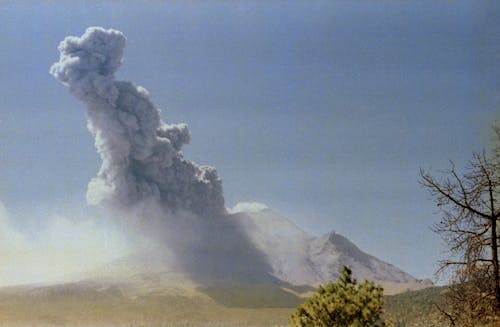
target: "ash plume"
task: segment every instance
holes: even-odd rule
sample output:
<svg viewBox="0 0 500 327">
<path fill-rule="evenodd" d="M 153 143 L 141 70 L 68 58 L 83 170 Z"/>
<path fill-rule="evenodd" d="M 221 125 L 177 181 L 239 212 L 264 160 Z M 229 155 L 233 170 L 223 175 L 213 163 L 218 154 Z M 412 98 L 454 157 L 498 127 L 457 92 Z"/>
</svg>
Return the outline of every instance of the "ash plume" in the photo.
<svg viewBox="0 0 500 327">
<path fill-rule="evenodd" d="M 200 166 L 183 158 L 182 146 L 190 141 L 189 131 L 186 124 L 166 124 L 161 120 L 160 112 L 151 101 L 147 92 L 144 88 L 125 81 L 115 81 L 114 74 L 121 65 L 126 38 L 120 31 L 91 26 L 81 37 L 68 36 L 59 44 L 60 60 L 51 66 L 50 72 L 56 79 L 68 86 L 72 94 L 85 103 L 89 130 L 95 138 L 95 145 L 102 159 L 102 165 L 96 177 L 89 182 L 87 193 L 87 201 L 92 204 L 104 203 L 119 208 L 126 208 L 145 201 L 159 202 L 167 210 L 174 213 L 180 210 L 184 210 L 203 216 L 213 216 L 225 213 L 222 185 L 214 167 Z"/>
<path fill-rule="evenodd" d="M 264 254 L 253 245 L 240 222 L 234 219 L 225 209 L 221 182 L 214 167 L 197 165 L 183 158 L 182 147 L 190 141 L 189 131 L 186 124 L 167 124 L 162 121 L 159 110 L 153 105 L 146 90 L 129 82 L 114 81 L 114 74 L 121 64 L 126 39 L 122 33 L 116 30 L 91 27 L 80 37 L 69 36 L 59 44 L 60 58 L 50 69 L 51 75 L 70 88 L 70 92 L 85 103 L 89 129 L 95 138 L 95 146 L 102 159 L 102 165 L 96 177 L 90 181 L 87 192 L 87 199 L 89 203 L 112 208 L 114 213 L 125 224 L 125 231 L 144 235 L 159 247 L 159 258 L 175 269 L 180 269 L 194 279 L 203 282 L 223 279 L 252 281 L 275 280 L 270 275 L 271 268 Z"/>
</svg>

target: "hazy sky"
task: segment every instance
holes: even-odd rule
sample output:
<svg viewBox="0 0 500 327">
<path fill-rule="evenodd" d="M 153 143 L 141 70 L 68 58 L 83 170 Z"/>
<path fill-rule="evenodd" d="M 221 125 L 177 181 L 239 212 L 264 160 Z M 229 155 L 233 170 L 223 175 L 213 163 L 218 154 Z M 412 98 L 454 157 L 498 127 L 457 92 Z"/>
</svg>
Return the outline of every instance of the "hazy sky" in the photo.
<svg viewBox="0 0 500 327">
<path fill-rule="evenodd" d="M 491 125 L 498 115 L 500 65 L 498 60 L 499 8 L 493 1 L 393 2 L 275 1 L 131 2 L 4 2 L 0 3 L 0 196 L 17 228 L 35 234 L 44 224 L 42 211 L 84 207 L 87 183 L 101 165 L 86 127 L 83 105 L 47 72 L 51 64 L 58 60 L 57 44 L 67 35 L 81 35 L 89 25 L 121 30 L 127 37 L 124 63 L 116 77 L 146 87 L 167 123 L 187 122 L 193 139 L 184 149 L 185 157 L 198 163 L 216 166 L 222 179 L 227 207 L 242 201 L 260 201 L 288 217 L 315 236 L 334 230 L 350 238 L 362 249 L 419 277 L 431 277 L 444 248 L 429 228 L 439 217 L 426 191 L 418 185 L 418 167 L 447 168 L 449 158 L 462 167 L 474 152 L 489 147 Z"/>
</svg>

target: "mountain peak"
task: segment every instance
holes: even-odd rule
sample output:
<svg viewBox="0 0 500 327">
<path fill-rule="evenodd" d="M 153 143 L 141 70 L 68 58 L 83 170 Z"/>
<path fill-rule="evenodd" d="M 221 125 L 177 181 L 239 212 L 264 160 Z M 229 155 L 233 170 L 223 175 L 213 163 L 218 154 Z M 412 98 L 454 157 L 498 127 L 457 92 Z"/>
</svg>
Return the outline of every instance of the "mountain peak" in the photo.
<svg viewBox="0 0 500 327">
<path fill-rule="evenodd" d="M 358 248 L 355 244 L 345 237 L 341 235 L 334 232 L 330 232 L 327 236 L 327 241 L 331 243 L 335 246 L 336 250 L 344 255 L 353 259 L 356 261 L 361 263 L 365 265 L 370 265 L 372 260 L 377 260 L 376 258 L 364 252 Z"/>
<path fill-rule="evenodd" d="M 356 278 L 361 280 L 368 279 L 386 285 L 391 283 L 401 285 L 414 284 L 418 282 L 414 277 L 390 264 L 364 252 L 346 237 L 333 231 L 318 237 L 314 237 L 308 234 L 290 220 L 270 209 L 266 209 L 259 211 L 239 213 L 234 215 L 234 219 L 238 219 L 246 232 L 251 242 L 261 251 L 265 253 L 276 277 L 293 284 L 319 285 L 337 279 L 344 265 L 351 267 Z"/>
</svg>

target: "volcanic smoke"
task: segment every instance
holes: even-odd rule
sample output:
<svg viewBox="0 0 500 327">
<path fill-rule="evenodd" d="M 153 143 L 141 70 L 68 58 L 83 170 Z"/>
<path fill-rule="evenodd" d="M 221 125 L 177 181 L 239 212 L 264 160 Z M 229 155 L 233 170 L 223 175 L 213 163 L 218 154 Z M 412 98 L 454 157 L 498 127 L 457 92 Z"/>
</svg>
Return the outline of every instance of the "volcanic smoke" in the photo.
<svg viewBox="0 0 500 327">
<path fill-rule="evenodd" d="M 151 200 L 161 203 L 163 207 L 172 212 L 184 210 L 205 216 L 221 215 L 225 212 L 222 184 L 214 167 L 200 166 L 183 158 L 181 147 L 191 141 L 187 124 L 165 124 L 160 117 L 160 111 L 150 100 L 147 90 L 128 82 L 114 80 L 114 74 L 121 65 L 126 38 L 121 32 L 111 29 L 106 30 L 100 27 L 89 27 L 81 37 L 68 36 L 59 44 L 60 60 L 52 65 L 50 72 L 56 79 L 68 86 L 72 94 L 85 103 L 89 130 L 95 138 L 95 145 L 102 159 L 102 165 L 96 177 L 89 182 L 87 193 L 87 201 L 92 204 L 106 203 L 120 208 L 132 206 L 141 201 Z"/>
<path fill-rule="evenodd" d="M 81 37 L 68 36 L 59 44 L 60 58 L 50 69 L 51 74 L 58 80 L 69 87 L 70 92 L 85 103 L 89 130 L 95 138 L 95 146 L 102 159 L 102 165 L 96 177 L 89 182 L 86 200 L 91 204 L 100 204 L 114 209 L 127 226 L 130 215 L 136 223 L 127 227 L 134 232 L 145 229 L 147 235 L 161 244 L 160 259 L 165 261 L 200 281 L 215 280 L 267 280 L 270 276 L 271 268 L 263 253 L 255 248 L 240 222 L 225 211 L 222 184 L 214 167 L 200 166 L 183 158 L 182 146 L 190 141 L 187 124 L 166 124 L 161 120 L 160 111 L 152 103 L 146 90 L 129 82 L 114 81 L 114 74 L 121 64 L 126 39 L 120 31 L 98 27 L 89 27 Z"/>
</svg>

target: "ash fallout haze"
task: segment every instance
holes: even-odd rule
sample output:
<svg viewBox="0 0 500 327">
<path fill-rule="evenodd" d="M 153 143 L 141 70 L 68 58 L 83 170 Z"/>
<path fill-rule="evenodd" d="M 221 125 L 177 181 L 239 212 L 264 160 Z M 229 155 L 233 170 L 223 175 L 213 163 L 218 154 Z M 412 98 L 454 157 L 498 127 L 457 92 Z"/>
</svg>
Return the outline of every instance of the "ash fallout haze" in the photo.
<svg viewBox="0 0 500 327">
<path fill-rule="evenodd" d="M 37 281 L 56 281 L 98 267 L 147 245 L 171 250 L 165 259 L 200 279 L 199 270 L 206 266 L 202 255 L 209 253 L 222 270 L 232 264 L 234 276 L 240 276 L 251 261 L 253 278 L 273 270 L 263 254 L 267 239 L 258 244 L 260 230 L 274 227 L 304 240 L 340 239 L 351 250 L 343 235 L 365 251 L 419 278 L 431 277 L 444 248 L 428 227 L 439 219 L 426 192 L 418 184 L 419 167 L 446 168 L 448 158 L 463 167 L 472 153 L 490 147 L 491 127 L 498 114 L 499 61 L 497 57 L 498 5 L 492 2 L 337 2 L 333 1 L 249 2 L 34 2 L 0 2 L 0 201 L 0 278 L 3 284 Z M 288 217 L 292 222 L 284 227 L 267 208 Z M 230 251 L 223 254 L 213 238 L 220 235 Z M 216 277 L 228 271 L 206 271 Z M 69 87 L 68 93 L 53 77 Z M 255 212 L 267 212 L 254 219 Z"/>
</svg>

